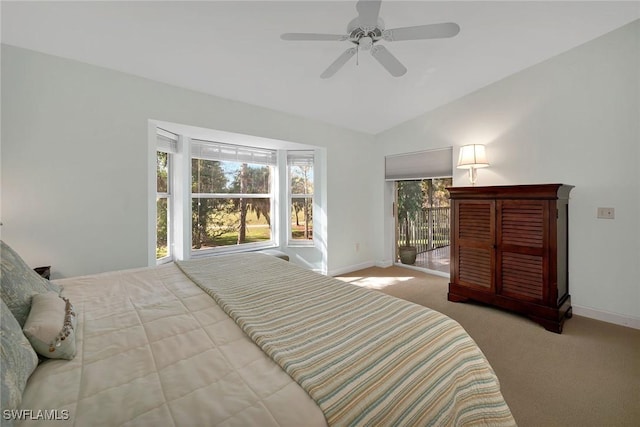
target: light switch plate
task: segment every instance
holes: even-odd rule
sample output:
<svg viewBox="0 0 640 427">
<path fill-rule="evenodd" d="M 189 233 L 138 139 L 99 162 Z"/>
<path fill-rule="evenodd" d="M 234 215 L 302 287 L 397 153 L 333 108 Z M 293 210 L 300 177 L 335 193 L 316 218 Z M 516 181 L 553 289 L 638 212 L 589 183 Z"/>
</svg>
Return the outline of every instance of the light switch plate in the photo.
<svg viewBox="0 0 640 427">
<path fill-rule="evenodd" d="M 602 219 L 614 219 L 615 217 L 615 209 L 610 207 L 601 207 L 597 208 L 597 218 Z"/>
</svg>

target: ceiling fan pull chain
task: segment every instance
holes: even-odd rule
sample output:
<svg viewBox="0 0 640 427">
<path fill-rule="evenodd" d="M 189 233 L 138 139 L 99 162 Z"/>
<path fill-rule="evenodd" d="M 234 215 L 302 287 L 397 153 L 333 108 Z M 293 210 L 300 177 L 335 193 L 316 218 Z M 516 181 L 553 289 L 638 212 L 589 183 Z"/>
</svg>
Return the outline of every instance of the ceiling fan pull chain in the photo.
<svg viewBox="0 0 640 427">
<path fill-rule="evenodd" d="M 359 45 L 357 45 L 356 48 L 356 64 L 358 67 L 359 63 Z"/>
</svg>

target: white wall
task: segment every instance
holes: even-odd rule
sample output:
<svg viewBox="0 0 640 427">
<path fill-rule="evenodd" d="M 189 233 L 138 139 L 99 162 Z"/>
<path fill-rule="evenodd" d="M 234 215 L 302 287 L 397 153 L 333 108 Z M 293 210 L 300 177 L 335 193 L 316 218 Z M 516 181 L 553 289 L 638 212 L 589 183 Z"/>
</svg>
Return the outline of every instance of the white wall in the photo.
<svg viewBox="0 0 640 427">
<path fill-rule="evenodd" d="M 194 92 L 86 64 L 3 45 L 2 50 L 2 213 L 2 238 L 17 250 L 31 266 L 52 264 L 54 278 L 64 277 L 148 265 L 148 168 L 147 139 L 149 119 L 158 120 L 325 147 L 327 152 L 327 238 L 328 258 L 326 268 L 332 272 L 371 262 L 374 254 L 370 231 L 373 227 L 372 217 L 361 214 L 374 195 L 374 174 L 366 165 L 371 162 L 371 136 L 282 113 Z M 355 250 L 355 242 L 360 242 L 360 251 Z"/>
<path fill-rule="evenodd" d="M 640 96 L 640 20 L 521 72 L 376 136 L 376 144 L 379 155 L 453 146 L 455 163 L 459 146 L 471 143 L 486 143 L 491 168 L 478 170 L 478 185 L 553 183 L 557 182 L 575 185 L 570 202 L 570 290 L 575 313 L 640 327 Z M 384 224 L 385 230 L 377 239 L 377 260 L 382 263 L 390 261 L 392 244 L 391 190 L 379 180 L 380 186 L 377 193 L 376 223 Z M 615 220 L 596 219 L 596 207 L 615 207 Z M 454 170 L 454 185 L 468 185 L 466 170 Z"/>
</svg>

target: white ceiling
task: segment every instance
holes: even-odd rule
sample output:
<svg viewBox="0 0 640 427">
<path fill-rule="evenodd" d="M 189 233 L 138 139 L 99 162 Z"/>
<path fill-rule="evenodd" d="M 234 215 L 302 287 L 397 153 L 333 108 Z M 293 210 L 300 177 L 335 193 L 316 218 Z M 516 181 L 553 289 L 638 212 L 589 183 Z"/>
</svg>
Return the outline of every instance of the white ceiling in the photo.
<svg viewBox="0 0 640 427">
<path fill-rule="evenodd" d="M 320 79 L 319 74 L 349 46 L 349 42 L 284 42 L 279 37 L 282 32 L 312 32 L 344 34 L 349 21 L 356 16 L 355 1 L 305 1 L 215 1 L 18 2 L 2 1 L 2 43 L 86 62 L 186 88 L 330 123 L 372 134 L 378 133 L 532 65 L 593 39 L 640 17 L 640 2 L 548 1 L 529 2 L 519 1 L 411 1 L 383 0 L 380 12 L 387 28 L 393 28 L 441 22 L 456 22 L 462 28 L 458 36 L 448 39 L 393 42 L 382 42 L 409 70 L 403 77 L 393 78 L 367 52 L 360 52 L 358 66 L 354 58 L 331 79 Z"/>
</svg>

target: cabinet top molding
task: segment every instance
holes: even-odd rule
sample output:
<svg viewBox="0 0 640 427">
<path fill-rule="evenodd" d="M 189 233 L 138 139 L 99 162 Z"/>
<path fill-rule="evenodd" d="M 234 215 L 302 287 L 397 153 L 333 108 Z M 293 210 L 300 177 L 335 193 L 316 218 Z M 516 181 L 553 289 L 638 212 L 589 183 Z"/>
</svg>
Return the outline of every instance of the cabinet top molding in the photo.
<svg viewBox="0 0 640 427">
<path fill-rule="evenodd" d="M 517 185 L 495 186 L 477 186 L 455 187 L 447 187 L 451 199 L 463 198 L 467 199 L 478 198 L 486 199 L 488 195 L 497 199 L 568 199 L 570 193 L 574 186 L 563 184 L 534 184 L 532 185 Z"/>
</svg>

